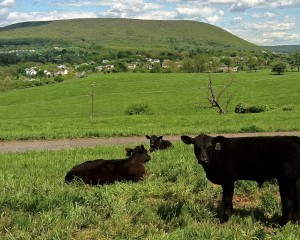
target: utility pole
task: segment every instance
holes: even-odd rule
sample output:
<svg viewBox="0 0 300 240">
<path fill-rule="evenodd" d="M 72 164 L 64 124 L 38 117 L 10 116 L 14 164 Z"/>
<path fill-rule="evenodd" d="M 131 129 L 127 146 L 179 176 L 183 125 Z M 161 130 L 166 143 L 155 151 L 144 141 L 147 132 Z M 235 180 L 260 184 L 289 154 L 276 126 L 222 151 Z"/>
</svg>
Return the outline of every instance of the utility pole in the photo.
<svg viewBox="0 0 300 240">
<path fill-rule="evenodd" d="M 95 82 L 93 82 L 92 85 L 92 95 L 91 93 L 92 99 L 92 111 L 91 116 L 93 120 L 94 117 L 94 97 L 95 93 L 94 92 L 95 86 Z"/>
</svg>

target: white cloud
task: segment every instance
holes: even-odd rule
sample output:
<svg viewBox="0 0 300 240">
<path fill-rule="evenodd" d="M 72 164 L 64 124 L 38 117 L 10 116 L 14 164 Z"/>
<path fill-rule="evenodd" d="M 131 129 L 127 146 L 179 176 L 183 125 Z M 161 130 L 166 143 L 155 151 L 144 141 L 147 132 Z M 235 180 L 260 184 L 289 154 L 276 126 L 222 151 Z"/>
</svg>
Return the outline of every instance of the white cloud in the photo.
<svg viewBox="0 0 300 240">
<path fill-rule="evenodd" d="M 286 22 L 270 21 L 266 21 L 268 22 L 264 22 L 248 24 L 245 27 L 245 29 L 253 31 L 264 31 L 268 32 L 275 31 L 286 31 L 293 30 L 295 26 L 295 23 L 293 22 Z"/>
<path fill-rule="evenodd" d="M 261 22 L 257 23 L 250 23 L 245 25 L 244 29 L 236 30 L 235 31 L 236 34 L 241 34 L 238 36 L 244 36 L 244 38 L 250 41 L 259 45 L 276 45 L 279 41 L 282 44 L 286 43 L 295 44 L 299 43 L 300 37 L 300 33 L 295 32 L 295 28 L 297 28 L 297 24 L 288 18 L 281 21 L 278 20 Z"/>
<path fill-rule="evenodd" d="M 206 17 L 207 22 L 211 24 L 215 24 L 221 20 L 224 15 L 224 13 L 221 9 L 219 12 L 219 15 L 215 15 L 210 17 Z"/>
<path fill-rule="evenodd" d="M 281 40 L 281 44 L 290 43 L 290 44 L 299 42 L 300 38 L 300 34 L 289 33 L 285 32 L 271 32 L 263 34 L 262 38 L 264 39 L 264 43 L 265 45 L 269 43 L 269 44 L 273 44 L 277 42 L 279 38 Z"/>
<path fill-rule="evenodd" d="M 99 14 L 100 17 L 110 17 L 117 18 L 115 17 L 126 18 L 138 18 L 140 15 L 142 19 L 147 17 L 148 15 L 151 20 L 154 16 L 160 15 L 158 16 L 162 17 L 161 14 L 162 12 L 169 13 L 166 11 L 161 11 L 162 7 L 160 5 L 151 3 L 143 3 L 145 2 L 139 0 L 135 0 L 128 3 L 122 4 L 124 3 L 117 3 L 109 5 L 109 9 Z M 166 15 L 169 16 L 170 14 Z M 157 13 L 155 12 L 158 11 Z"/>
<path fill-rule="evenodd" d="M 276 1 L 273 3 L 271 3 L 272 8 L 273 7 L 280 8 L 295 7 L 300 7 L 300 1 L 298 0 L 282 0 L 280 1 Z"/>
<path fill-rule="evenodd" d="M 2 7 L 8 8 L 14 6 L 15 5 L 15 1 L 17 0 L 5 0 L 1 2 L 0 5 Z"/>
<path fill-rule="evenodd" d="M 232 25 L 238 24 L 242 22 L 243 18 L 241 17 L 234 17 L 232 21 L 231 22 Z"/>
<path fill-rule="evenodd" d="M 206 7 L 195 6 L 193 7 L 180 7 L 176 8 L 177 11 L 179 15 L 185 18 L 195 18 L 200 17 L 198 18 L 204 17 L 208 17 L 212 16 L 215 11 L 215 9 L 214 8 Z"/>
<path fill-rule="evenodd" d="M 0 16 L 6 16 L 7 15 L 9 11 L 8 8 L 1 8 L 0 11 Z"/>
<path fill-rule="evenodd" d="M 300 7 L 300 1 L 298 0 L 254 0 L 250 1 L 246 0 L 242 0 L 238 2 L 234 1 L 234 2 L 230 7 L 230 11 L 235 12 L 241 11 L 245 11 L 251 8 L 264 8 L 268 9 L 284 8 L 295 8 Z M 228 3 L 231 1 L 229 0 L 226 2 Z M 215 0 L 217 1 L 219 0 Z M 223 0 L 225 1 L 227 0 Z"/>
<path fill-rule="evenodd" d="M 253 3 L 251 2 L 237 2 L 239 3 L 235 3 L 231 5 L 230 10 L 231 11 L 233 12 L 238 11 L 244 11 L 248 9 L 253 7 Z"/>
<path fill-rule="evenodd" d="M 101 6 L 106 5 L 105 0 L 104 3 L 101 1 L 82 1 L 78 0 L 64 1 L 60 1 L 56 0 L 58 1 L 53 1 L 52 5 L 58 6 L 62 6 L 79 7 L 84 7 L 97 6 Z"/>
<path fill-rule="evenodd" d="M 94 13 L 82 12 L 63 12 L 53 11 L 48 13 L 42 12 L 35 12 L 27 13 L 13 12 L 8 14 L 7 21 L 11 24 L 20 22 L 35 21 L 43 21 L 58 20 L 65 19 L 86 18 L 95 18 L 98 16 Z"/>
<path fill-rule="evenodd" d="M 137 15 L 133 18 L 138 19 L 143 19 L 150 20 L 148 19 L 163 20 L 175 20 L 177 17 L 178 16 L 176 12 L 168 11 L 155 11 L 147 13 Z"/>
<path fill-rule="evenodd" d="M 268 12 L 264 13 L 256 13 L 251 16 L 254 18 L 274 18 L 275 16 L 275 14 Z"/>
</svg>

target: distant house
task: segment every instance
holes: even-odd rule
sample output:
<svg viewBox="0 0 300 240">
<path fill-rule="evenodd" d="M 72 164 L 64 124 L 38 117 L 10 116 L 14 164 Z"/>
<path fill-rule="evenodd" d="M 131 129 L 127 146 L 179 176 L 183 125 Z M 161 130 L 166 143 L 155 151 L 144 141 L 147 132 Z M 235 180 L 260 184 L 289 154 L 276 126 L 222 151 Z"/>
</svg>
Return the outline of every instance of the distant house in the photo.
<svg viewBox="0 0 300 240">
<path fill-rule="evenodd" d="M 49 78 L 52 77 L 51 71 L 50 73 L 48 70 L 44 70 L 44 74 Z"/>
<path fill-rule="evenodd" d="M 166 68 L 165 69 L 170 67 L 171 63 L 171 61 L 169 60 L 164 60 L 162 64 L 162 68 Z"/>
<path fill-rule="evenodd" d="M 230 67 L 226 65 L 222 65 L 222 66 L 218 68 L 219 72 L 237 72 L 238 71 L 238 67 Z"/>
<path fill-rule="evenodd" d="M 174 62 L 170 60 L 164 60 L 162 64 L 162 68 L 164 68 L 164 69 L 172 67 L 177 68 L 181 68 L 182 66 L 182 62 Z"/>
<path fill-rule="evenodd" d="M 55 73 L 55 74 L 53 75 L 58 76 L 66 75 L 70 72 L 66 69 L 62 70 L 61 70 Z"/>
<path fill-rule="evenodd" d="M 153 64 L 147 63 L 143 65 L 145 66 L 144 67 L 149 70 L 151 70 L 153 66 L 151 65 Z"/>
<path fill-rule="evenodd" d="M 154 64 L 160 63 L 160 59 L 158 59 L 146 58 L 146 59 L 149 63 Z"/>
<path fill-rule="evenodd" d="M 131 69 L 132 70 L 137 68 L 137 64 L 135 63 L 130 63 L 127 65 L 128 69 Z"/>
<path fill-rule="evenodd" d="M 30 68 L 26 68 L 25 71 L 26 71 L 26 75 L 30 76 L 34 76 L 37 75 L 37 67 L 32 67 Z"/>
<path fill-rule="evenodd" d="M 59 65 L 58 68 L 61 69 L 63 69 L 61 70 L 68 68 L 64 65 Z"/>
<path fill-rule="evenodd" d="M 54 76 L 59 76 L 66 75 L 70 72 L 69 71 L 65 65 L 59 65 L 61 66 L 56 67 L 60 69 L 58 72 L 54 73 Z"/>
<path fill-rule="evenodd" d="M 98 66 L 94 68 L 96 69 L 94 70 L 101 71 L 103 70 L 103 66 Z"/>
<path fill-rule="evenodd" d="M 109 70 L 113 69 L 114 67 L 114 65 L 106 65 L 103 67 Z"/>
</svg>

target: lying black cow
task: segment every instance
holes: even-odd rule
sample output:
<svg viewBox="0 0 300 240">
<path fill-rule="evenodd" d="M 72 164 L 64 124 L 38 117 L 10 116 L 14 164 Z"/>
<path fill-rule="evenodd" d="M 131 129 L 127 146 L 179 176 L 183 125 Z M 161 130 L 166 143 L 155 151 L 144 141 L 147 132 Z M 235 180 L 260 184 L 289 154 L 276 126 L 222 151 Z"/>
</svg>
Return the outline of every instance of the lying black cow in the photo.
<svg viewBox="0 0 300 240">
<path fill-rule="evenodd" d="M 137 152 L 135 151 L 139 151 L 140 147 L 141 146 L 136 146 L 138 147 L 132 148 L 127 147 L 125 148 L 126 156 L 126 157 L 130 157 L 135 153 Z"/>
<path fill-rule="evenodd" d="M 277 179 L 279 186 L 282 204 L 282 212 L 281 225 L 284 225 L 291 220 L 300 222 L 300 138 L 292 136 L 258 137 L 226 138 L 222 136 L 214 137 L 204 135 L 200 135 L 194 138 L 187 136 L 181 136 L 182 141 L 187 144 L 194 144 L 194 152 L 198 161 L 203 167 L 209 180 L 215 184 L 221 185 L 223 190 L 223 195 L 224 215 L 222 221 L 224 222 L 228 220 L 232 214 L 233 208 L 232 199 L 234 191 L 234 182 L 237 180 L 254 180 L 261 184 L 265 181 L 273 178 Z"/>
<path fill-rule="evenodd" d="M 76 179 L 81 180 L 85 183 L 92 185 L 103 184 L 107 184 L 112 183 L 116 181 L 132 181 L 136 182 L 144 178 L 147 174 L 146 169 L 145 171 L 144 163 L 149 161 L 152 158 L 147 154 L 147 150 L 142 145 L 132 149 L 130 157 L 123 159 L 112 160 L 108 160 L 98 159 L 100 160 L 87 161 L 81 164 L 75 166 L 66 174 L 65 179 L 66 182 L 70 182 Z"/>
<path fill-rule="evenodd" d="M 146 138 L 150 140 L 150 147 L 149 151 L 152 152 L 159 150 L 166 149 L 174 146 L 172 144 L 169 140 L 163 140 L 163 136 L 159 136 L 153 135 L 152 136 L 146 135 Z"/>
</svg>

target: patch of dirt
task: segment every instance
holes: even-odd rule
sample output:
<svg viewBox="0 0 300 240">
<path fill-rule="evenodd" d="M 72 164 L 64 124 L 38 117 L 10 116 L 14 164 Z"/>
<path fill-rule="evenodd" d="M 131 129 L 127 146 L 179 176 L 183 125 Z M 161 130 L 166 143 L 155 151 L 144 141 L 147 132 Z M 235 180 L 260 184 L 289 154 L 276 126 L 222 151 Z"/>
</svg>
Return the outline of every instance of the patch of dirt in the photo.
<svg viewBox="0 0 300 240">
<path fill-rule="evenodd" d="M 15 152 L 37 151 L 46 150 L 54 150 L 67 149 L 87 147 L 117 145 L 129 145 L 134 144 L 138 145 L 143 144 L 149 144 L 149 140 L 148 140 L 143 136 L 135 136 L 131 137 L 121 137 L 99 138 L 89 138 L 67 139 L 39 140 L 12 141 L 0 141 L 0 153 Z M 209 135 L 214 136 L 221 135 L 227 137 L 235 137 L 258 136 L 300 136 L 300 131 L 295 131 L 291 132 L 270 132 L 248 133 L 240 133 L 218 134 L 211 134 Z M 172 141 L 181 141 L 180 136 L 164 136 L 164 140 L 165 139 Z"/>
</svg>

